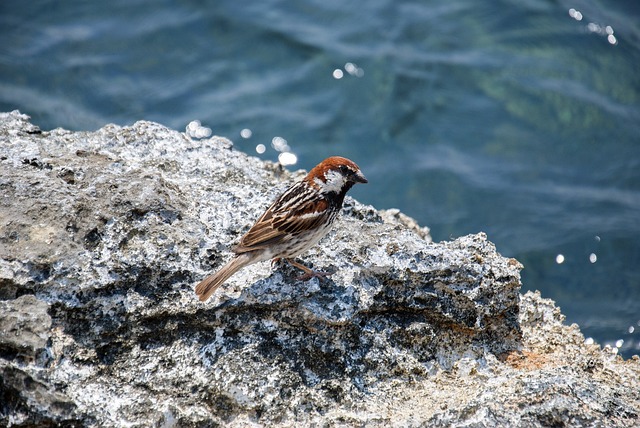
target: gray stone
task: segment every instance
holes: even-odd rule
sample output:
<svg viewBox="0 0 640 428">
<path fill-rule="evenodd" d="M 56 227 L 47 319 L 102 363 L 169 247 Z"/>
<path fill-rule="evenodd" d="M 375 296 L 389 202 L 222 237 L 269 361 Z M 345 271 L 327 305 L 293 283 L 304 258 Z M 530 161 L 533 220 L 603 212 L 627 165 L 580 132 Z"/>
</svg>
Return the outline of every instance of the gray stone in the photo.
<svg viewBox="0 0 640 428">
<path fill-rule="evenodd" d="M 640 361 L 624 361 L 609 349 L 585 344 L 577 326 L 566 326 L 555 304 L 532 293 L 520 295 L 520 263 L 501 256 L 483 233 L 434 244 L 428 230 L 396 210 L 378 211 L 347 197 L 343 214 L 332 233 L 300 259 L 309 266 L 336 271 L 328 280 L 296 281 L 297 272 L 287 266 L 253 265 L 236 274 L 206 303 L 199 302 L 192 291 L 195 283 L 230 259 L 230 248 L 280 192 L 303 175 L 237 152 L 230 141 L 218 136 L 199 141 L 154 123 L 140 121 L 129 127 L 107 126 L 95 132 L 40 131 L 18 112 L 0 114 L 0 295 L 2 337 L 0 341 L 0 421 L 3 425 L 164 426 L 306 426 L 519 426 L 633 426 L 639 424 Z"/>
<path fill-rule="evenodd" d="M 25 295 L 16 299 L 5 301 L 0 301 L 0 312 L 2 316 L 0 320 L 0 353 L 16 358 L 21 358 L 27 361 L 36 359 L 39 353 L 45 351 L 51 327 L 51 319 L 47 312 L 48 304 L 38 300 L 32 295 Z"/>
</svg>

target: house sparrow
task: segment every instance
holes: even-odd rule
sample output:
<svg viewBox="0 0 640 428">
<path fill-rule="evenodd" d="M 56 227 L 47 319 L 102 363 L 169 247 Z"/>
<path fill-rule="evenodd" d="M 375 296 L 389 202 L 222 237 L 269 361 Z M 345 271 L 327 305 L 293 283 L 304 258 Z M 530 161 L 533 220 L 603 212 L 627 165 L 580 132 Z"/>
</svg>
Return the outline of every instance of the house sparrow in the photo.
<svg viewBox="0 0 640 428">
<path fill-rule="evenodd" d="M 341 208 L 347 191 L 356 183 L 367 183 L 367 180 L 355 163 L 343 157 L 334 156 L 326 159 L 312 169 L 303 180 L 291 186 L 270 206 L 251 229 L 241 238 L 240 242 L 234 249 L 235 256 L 217 272 L 207 277 L 196 286 L 195 291 L 201 301 L 206 301 L 215 291 L 222 284 L 240 269 L 251 264 L 272 259 L 283 259 L 306 273 L 300 279 L 308 279 L 313 277 L 326 275 L 326 273 L 316 272 L 291 260 L 310 248 L 329 232 Z"/>
</svg>

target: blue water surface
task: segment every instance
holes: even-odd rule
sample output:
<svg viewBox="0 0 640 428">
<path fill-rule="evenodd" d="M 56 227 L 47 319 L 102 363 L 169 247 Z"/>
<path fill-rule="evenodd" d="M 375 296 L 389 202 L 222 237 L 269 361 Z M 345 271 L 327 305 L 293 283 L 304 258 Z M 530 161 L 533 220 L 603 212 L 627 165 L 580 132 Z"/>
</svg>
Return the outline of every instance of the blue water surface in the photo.
<svg viewBox="0 0 640 428">
<path fill-rule="evenodd" d="M 21 110 L 43 129 L 95 130 L 110 122 L 125 126 L 141 119 L 157 121 L 180 131 L 196 118 L 215 133 L 233 139 L 237 148 L 265 159 L 277 159 L 280 153 L 272 147 L 274 138 L 298 158 L 294 167 L 310 168 L 327 155 L 340 154 L 358 162 L 371 184 L 353 189 L 353 197 L 380 208 L 397 207 L 431 228 L 435 241 L 485 231 L 501 253 L 524 263 L 523 286 L 557 301 L 570 322 L 578 322 L 586 336 L 615 347 L 626 357 L 640 353 L 640 2 L 632 0 L 408 1 L 384 0 L 357 2 L 330 0 L 296 2 L 269 0 L 254 2 L 226 1 L 43 1 L 3 0 L 0 4 L 0 111 Z M 256 153 L 261 143 L 267 151 Z"/>
</svg>

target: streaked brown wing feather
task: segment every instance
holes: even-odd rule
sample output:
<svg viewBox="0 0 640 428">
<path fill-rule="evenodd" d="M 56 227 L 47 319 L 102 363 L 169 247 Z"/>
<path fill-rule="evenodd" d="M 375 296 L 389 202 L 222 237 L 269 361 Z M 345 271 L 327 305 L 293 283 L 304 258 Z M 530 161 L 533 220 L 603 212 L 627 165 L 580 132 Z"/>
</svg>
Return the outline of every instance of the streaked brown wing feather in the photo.
<svg viewBox="0 0 640 428">
<path fill-rule="evenodd" d="M 293 235 L 317 228 L 322 223 L 327 220 L 328 212 L 327 207 L 328 205 L 323 199 L 309 204 L 303 209 L 295 211 L 292 216 L 282 216 L 274 219 L 274 227 L 277 229 L 289 234 Z"/>
<path fill-rule="evenodd" d="M 287 234 L 273 227 L 273 223 L 270 221 L 257 222 L 241 239 L 240 242 L 234 251 L 237 253 L 241 253 L 267 247 L 267 246 L 272 245 L 282 240 Z"/>
<path fill-rule="evenodd" d="M 285 238 L 317 227 L 327 219 L 328 213 L 328 203 L 323 199 L 299 198 L 299 192 L 295 192 L 296 186 L 285 193 L 271 206 L 265 212 L 256 223 L 241 239 L 239 244 L 235 249 L 236 254 L 263 248 L 278 244 Z M 297 203 L 290 203 L 298 197 Z"/>
</svg>

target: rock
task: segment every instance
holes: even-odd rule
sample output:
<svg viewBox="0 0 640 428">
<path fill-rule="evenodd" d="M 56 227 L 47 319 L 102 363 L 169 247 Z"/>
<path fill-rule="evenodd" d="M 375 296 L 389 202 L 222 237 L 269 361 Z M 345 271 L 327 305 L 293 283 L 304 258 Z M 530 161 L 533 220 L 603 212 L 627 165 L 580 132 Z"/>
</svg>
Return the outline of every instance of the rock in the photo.
<svg viewBox="0 0 640 428">
<path fill-rule="evenodd" d="M 6 301 L 0 301 L 0 312 L 2 316 L 0 320 L 0 353 L 13 359 L 35 360 L 40 352 L 45 351 L 51 327 L 51 319 L 47 312 L 48 304 L 38 300 L 32 295 L 25 295 L 15 299 Z"/>
<path fill-rule="evenodd" d="M 336 271 L 327 281 L 296 281 L 297 272 L 285 265 L 273 270 L 268 263 L 249 266 L 234 276 L 206 303 L 199 302 L 192 291 L 196 282 L 228 260 L 231 247 L 278 194 L 299 175 L 234 150 L 231 142 L 219 136 L 199 141 L 154 123 L 140 121 L 129 127 L 107 126 L 95 132 L 40 131 L 18 112 L 0 114 L 0 300 L 2 312 L 0 349 L 0 420 L 3 425 L 164 426 L 256 425 L 479 426 L 631 426 L 639 424 L 640 362 L 636 359 L 624 361 L 608 349 L 586 344 L 577 326 L 564 326 L 562 315 L 552 302 L 531 293 L 520 295 L 520 263 L 501 256 L 483 233 L 434 244 L 426 229 L 396 210 L 379 211 L 347 197 L 343 213 L 331 234 L 301 258 L 309 266 Z"/>
</svg>

